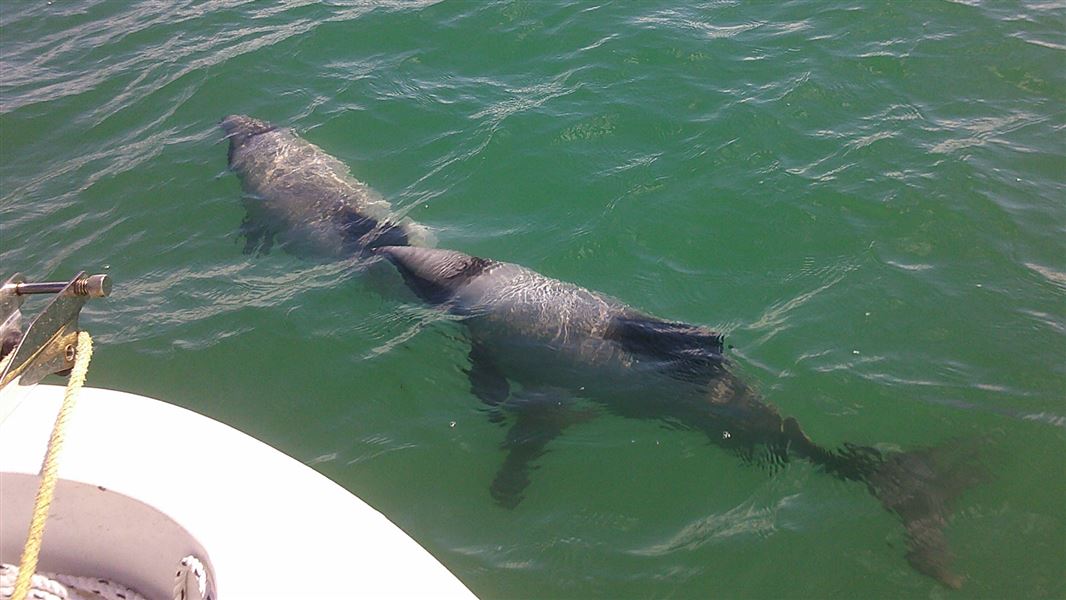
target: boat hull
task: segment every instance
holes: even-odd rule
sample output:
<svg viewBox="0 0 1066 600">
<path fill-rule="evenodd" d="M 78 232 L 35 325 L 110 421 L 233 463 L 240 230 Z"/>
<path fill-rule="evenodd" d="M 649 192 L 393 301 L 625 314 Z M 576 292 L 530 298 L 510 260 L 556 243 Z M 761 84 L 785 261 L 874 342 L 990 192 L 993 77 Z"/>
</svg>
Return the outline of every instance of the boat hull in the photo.
<svg viewBox="0 0 1066 600">
<path fill-rule="evenodd" d="M 132 587 L 148 597 L 171 597 L 178 562 L 186 555 L 196 555 L 212 572 L 216 598 L 369 596 L 374 597 L 441 597 L 474 598 L 467 588 L 436 559 L 379 512 L 313 469 L 230 427 L 190 411 L 138 395 L 84 387 L 68 428 L 60 466 L 60 480 L 45 532 L 39 570 L 108 578 Z M 29 522 L 42 457 L 63 393 L 62 387 L 38 385 L 0 425 L 0 561 L 17 564 Z"/>
</svg>

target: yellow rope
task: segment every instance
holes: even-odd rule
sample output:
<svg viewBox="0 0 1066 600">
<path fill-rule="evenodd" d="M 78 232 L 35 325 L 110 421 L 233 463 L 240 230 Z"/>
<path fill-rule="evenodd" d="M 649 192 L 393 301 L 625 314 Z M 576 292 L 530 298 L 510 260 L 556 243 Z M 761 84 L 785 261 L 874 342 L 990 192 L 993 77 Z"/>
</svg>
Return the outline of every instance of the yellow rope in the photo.
<svg viewBox="0 0 1066 600">
<path fill-rule="evenodd" d="M 0 376 L 1 376 L 14 355 L 14 348 L 0 361 Z"/>
<path fill-rule="evenodd" d="M 78 333 L 75 363 L 68 380 L 65 395 L 54 425 L 40 473 L 41 481 L 36 497 L 34 509 L 27 539 L 23 552 L 12 600 L 25 600 L 30 588 L 31 578 L 36 571 L 45 523 L 54 494 L 57 481 L 58 459 L 64 439 L 66 423 L 72 411 L 78 393 L 84 382 L 92 352 L 92 342 L 88 333 L 83 331 Z"/>
</svg>

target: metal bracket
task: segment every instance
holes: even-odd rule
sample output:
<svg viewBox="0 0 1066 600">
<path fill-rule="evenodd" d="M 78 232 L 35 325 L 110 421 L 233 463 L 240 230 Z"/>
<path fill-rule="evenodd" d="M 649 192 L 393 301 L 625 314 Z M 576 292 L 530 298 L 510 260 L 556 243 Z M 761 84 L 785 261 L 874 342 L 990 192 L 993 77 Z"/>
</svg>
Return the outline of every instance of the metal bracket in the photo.
<svg viewBox="0 0 1066 600">
<path fill-rule="evenodd" d="M 108 275 L 95 275 L 88 277 L 82 271 L 68 282 L 27 283 L 21 275 L 17 274 L 8 279 L 0 289 L 0 323 L 6 323 L 12 318 L 16 318 L 27 294 L 55 294 L 54 298 L 34 320 L 10 355 L 10 359 L 0 376 L 0 389 L 15 381 L 22 386 L 34 385 L 49 374 L 63 372 L 73 367 L 80 310 L 89 298 L 108 296 L 111 290 L 111 281 Z"/>
</svg>

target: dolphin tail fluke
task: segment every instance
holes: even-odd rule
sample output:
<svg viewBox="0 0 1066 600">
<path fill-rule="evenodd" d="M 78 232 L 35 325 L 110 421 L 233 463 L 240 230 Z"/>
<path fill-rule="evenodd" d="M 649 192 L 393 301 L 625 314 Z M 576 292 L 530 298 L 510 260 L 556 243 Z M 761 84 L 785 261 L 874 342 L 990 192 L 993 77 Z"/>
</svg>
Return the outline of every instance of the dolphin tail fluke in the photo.
<svg viewBox="0 0 1066 600">
<path fill-rule="evenodd" d="M 936 447 L 886 455 L 882 464 L 866 481 L 869 490 L 887 510 L 897 515 L 902 521 L 906 531 L 908 552 L 906 556 L 912 567 L 954 589 L 961 587 L 964 579 L 952 570 L 953 556 L 946 537 L 946 529 L 955 501 L 967 490 L 988 478 L 988 472 L 979 464 L 974 445 L 970 443 L 955 443 Z"/>
<path fill-rule="evenodd" d="M 905 528 L 907 548 L 906 558 L 913 568 L 953 589 L 961 587 L 964 579 L 952 570 L 954 556 L 947 541 L 946 530 L 954 501 L 968 489 L 987 478 L 987 472 L 978 462 L 974 444 L 957 443 L 904 452 L 883 453 L 875 448 L 846 443 L 841 449 L 829 450 L 812 442 L 792 417 L 783 422 L 783 430 L 793 451 L 842 479 L 863 481 L 872 495 L 878 499 L 883 507 L 900 518 Z"/>
</svg>

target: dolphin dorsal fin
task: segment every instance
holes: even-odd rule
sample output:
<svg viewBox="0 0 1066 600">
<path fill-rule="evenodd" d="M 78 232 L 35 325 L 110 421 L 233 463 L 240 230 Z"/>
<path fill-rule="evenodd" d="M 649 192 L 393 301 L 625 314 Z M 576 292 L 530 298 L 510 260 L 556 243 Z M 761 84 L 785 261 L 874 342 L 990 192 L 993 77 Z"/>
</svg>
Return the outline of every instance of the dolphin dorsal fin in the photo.
<svg viewBox="0 0 1066 600">
<path fill-rule="evenodd" d="M 361 213 L 353 207 L 345 205 L 332 218 L 341 231 L 348 251 L 352 253 L 365 249 L 371 249 L 382 246 L 404 246 L 409 244 L 409 239 L 402 228 L 387 220 L 379 220 Z"/>
<path fill-rule="evenodd" d="M 700 358 L 721 361 L 724 348 L 724 335 L 706 328 L 683 323 L 663 321 L 649 316 L 628 314 L 614 317 L 609 325 L 604 338 L 618 342 L 625 350 L 633 353 L 670 361 L 684 361 Z"/>
<path fill-rule="evenodd" d="M 375 249 L 376 252 L 384 256 L 397 267 L 410 289 L 422 299 L 431 304 L 441 304 L 449 300 L 457 290 L 498 263 L 492 260 L 468 255 L 454 251 L 406 246 L 402 247 L 388 246 Z"/>
</svg>

